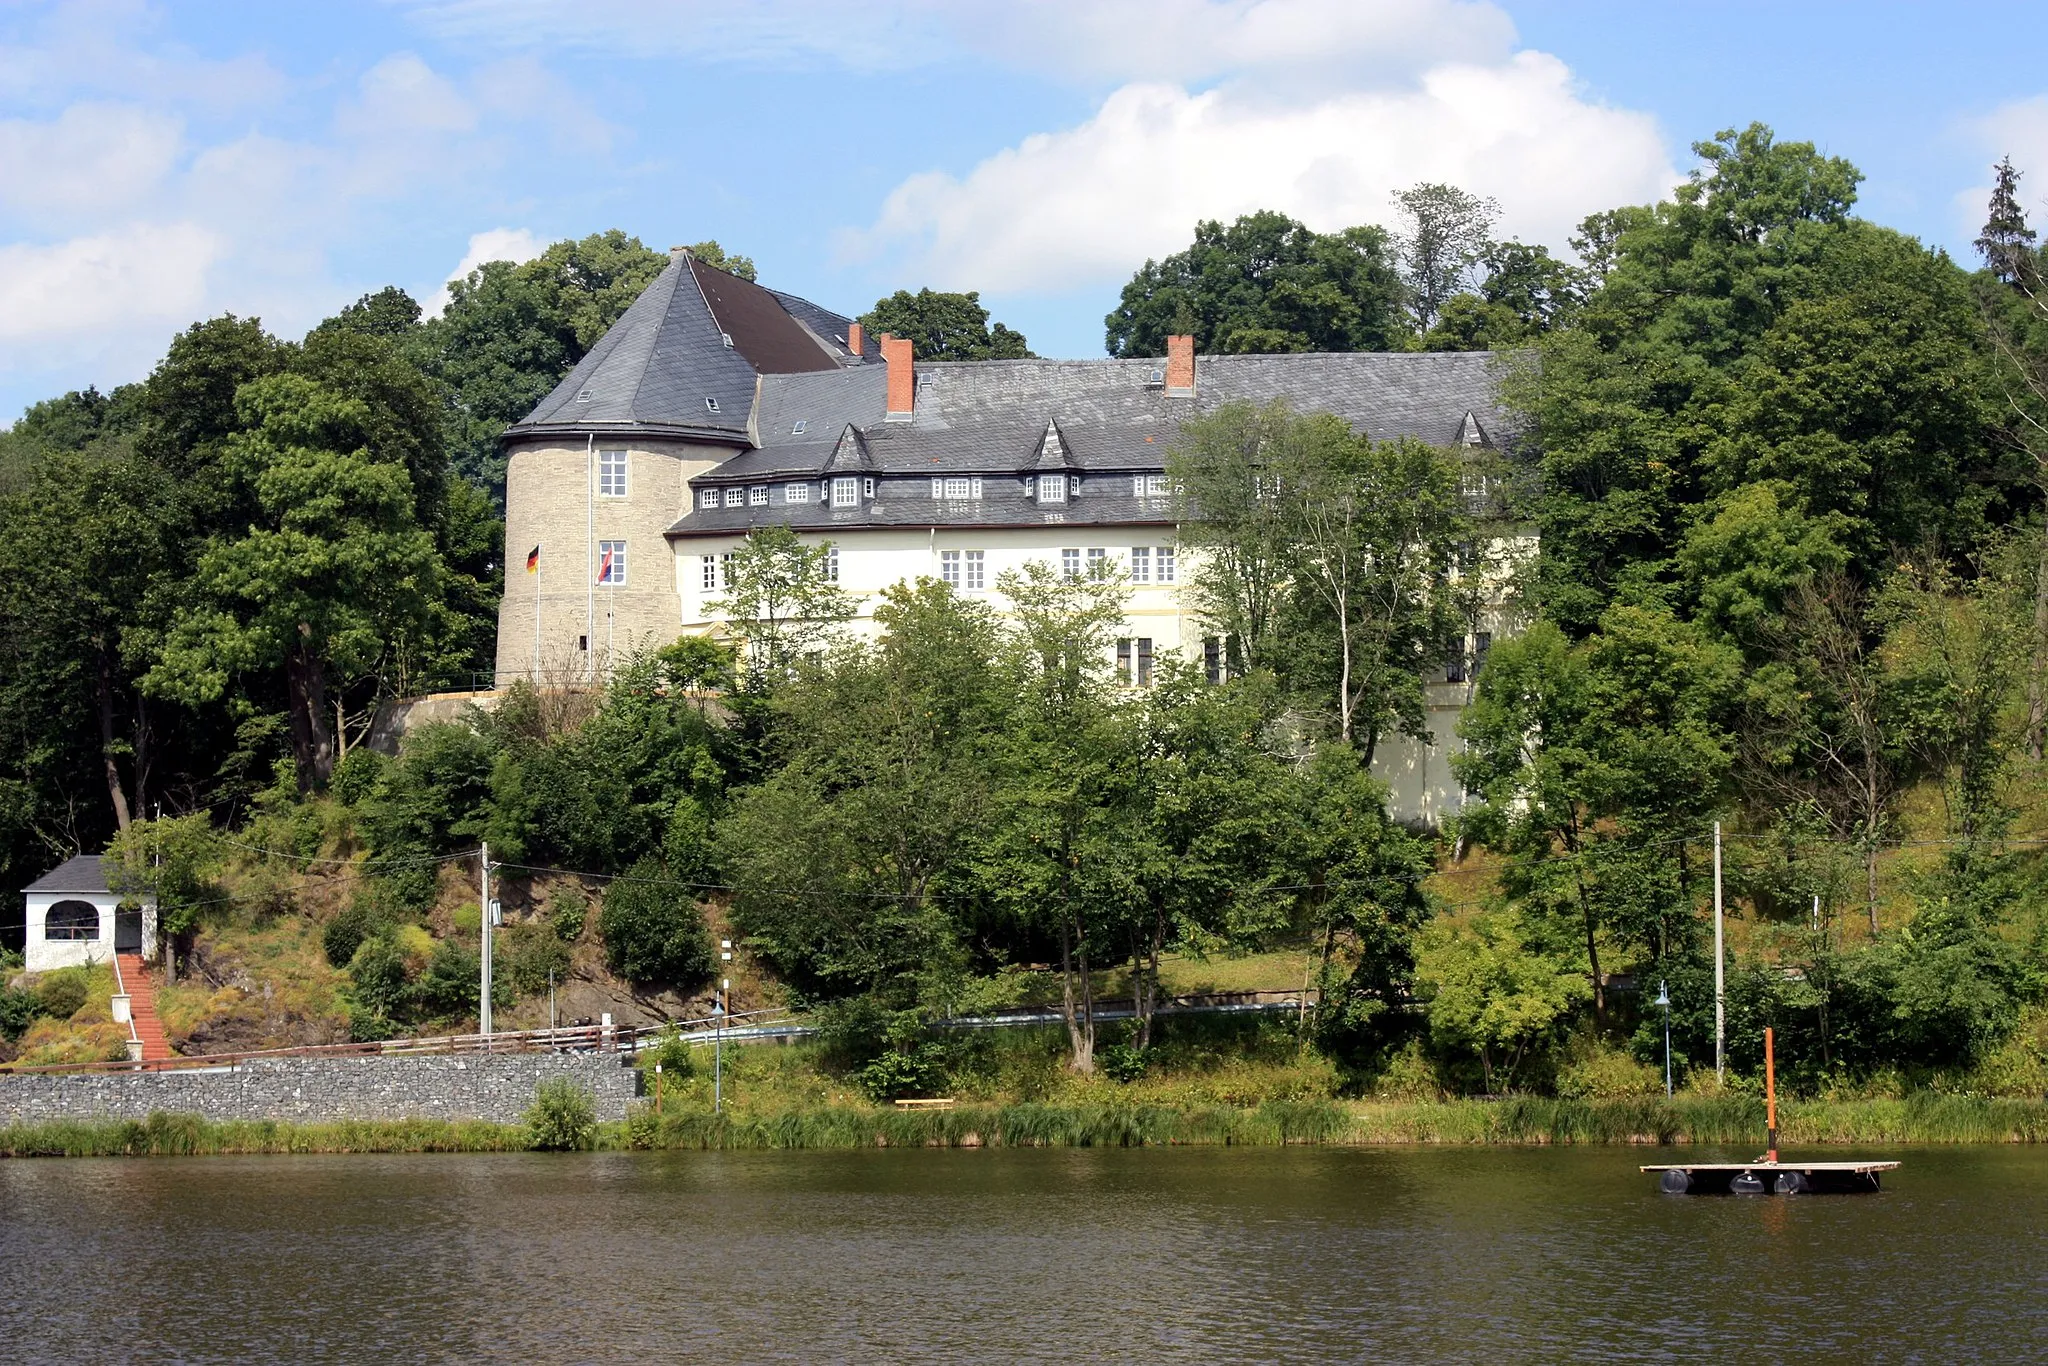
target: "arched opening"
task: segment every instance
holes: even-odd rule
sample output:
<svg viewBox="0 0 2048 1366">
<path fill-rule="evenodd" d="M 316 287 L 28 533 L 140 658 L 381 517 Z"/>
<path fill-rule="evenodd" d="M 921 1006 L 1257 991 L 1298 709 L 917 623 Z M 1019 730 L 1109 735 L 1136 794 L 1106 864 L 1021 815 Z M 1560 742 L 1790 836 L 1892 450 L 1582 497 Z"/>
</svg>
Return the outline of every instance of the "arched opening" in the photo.
<svg viewBox="0 0 2048 1366">
<path fill-rule="evenodd" d="M 100 910 L 89 902 L 67 900 L 55 903 L 46 911 L 44 937 L 48 941 L 66 941 L 95 940 L 100 938 Z"/>
</svg>

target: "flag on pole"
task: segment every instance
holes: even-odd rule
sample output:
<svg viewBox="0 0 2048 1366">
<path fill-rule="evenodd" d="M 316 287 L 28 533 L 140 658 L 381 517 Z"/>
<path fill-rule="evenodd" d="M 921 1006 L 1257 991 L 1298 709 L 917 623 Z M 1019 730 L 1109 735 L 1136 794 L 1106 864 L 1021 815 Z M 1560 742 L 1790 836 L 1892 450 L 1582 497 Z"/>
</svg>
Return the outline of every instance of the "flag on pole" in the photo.
<svg viewBox="0 0 2048 1366">
<path fill-rule="evenodd" d="M 540 547 L 538 543 L 529 553 L 526 559 L 526 571 L 530 574 L 537 573 L 540 555 Z"/>
<path fill-rule="evenodd" d="M 613 549 L 607 547 L 602 554 L 597 580 L 600 583 L 611 583 L 614 553 Z"/>
</svg>

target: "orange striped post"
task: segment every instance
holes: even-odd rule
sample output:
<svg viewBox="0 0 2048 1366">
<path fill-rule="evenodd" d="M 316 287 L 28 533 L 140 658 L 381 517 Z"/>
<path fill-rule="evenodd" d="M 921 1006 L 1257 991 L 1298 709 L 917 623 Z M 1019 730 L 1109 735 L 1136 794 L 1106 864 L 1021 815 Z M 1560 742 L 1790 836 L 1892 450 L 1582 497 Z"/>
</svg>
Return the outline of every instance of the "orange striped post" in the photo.
<svg viewBox="0 0 2048 1366">
<path fill-rule="evenodd" d="M 1775 1106 L 1774 1061 L 1774 1036 L 1772 1028 L 1766 1027 L 1765 1032 L 1766 1095 L 1767 1103 L 1767 1161 L 1774 1164 L 1778 1161 L 1778 1135 Z"/>
</svg>

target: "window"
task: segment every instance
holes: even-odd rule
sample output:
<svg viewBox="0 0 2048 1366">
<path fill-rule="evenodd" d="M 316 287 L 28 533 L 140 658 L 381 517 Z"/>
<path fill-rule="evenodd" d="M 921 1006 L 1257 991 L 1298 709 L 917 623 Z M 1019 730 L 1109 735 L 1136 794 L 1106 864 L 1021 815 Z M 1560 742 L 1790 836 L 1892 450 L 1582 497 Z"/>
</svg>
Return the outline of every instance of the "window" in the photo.
<svg viewBox="0 0 2048 1366">
<path fill-rule="evenodd" d="M 707 488 L 700 491 L 700 508 L 709 509 L 718 507 L 720 497 L 718 489 Z"/>
<path fill-rule="evenodd" d="M 794 424 L 792 430 L 792 435 L 799 436 L 804 435 L 807 429 L 807 420 L 797 420 Z"/>
<path fill-rule="evenodd" d="M 727 488 L 724 492 L 724 507 L 738 507 L 744 504 L 745 493 L 742 488 L 736 486 Z"/>
<path fill-rule="evenodd" d="M 826 547 L 824 566 L 824 577 L 826 582 L 833 583 L 840 583 L 840 552 L 838 547 L 835 545 Z"/>
<path fill-rule="evenodd" d="M 1474 637 L 1473 668 L 1475 675 L 1484 663 L 1492 644 L 1492 634 L 1488 632 L 1477 632 Z"/>
<path fill-rule="evenodd" d="M 718 586 L 718 560 L 715 554 L 706 554 L 701 557 L 701 589 L 707 591 L 715 591 Z"/>
<path fill-rule="evenodd" d="M 626 566 L 627 542 L 623 540 L 601 540 L 598 544 L 599 560 L 598 583 L 612 587 L 623 586 L 626 581 Z"/>
<path fill-rule="evenodd" d="M 1163 474 L 1141 475 L 1132 476 L 1132 493 L 1134 497 L 1165 497 L 1168 493 L 1167 477 Z"/>
<path fill-rule="evenodd" d="M 1218 685 L 1225 681 L 1223 643 L 1221 637 L 1211 636 L 1203 640 L 1203 665 L 1206 682 L 1212 685 Z"/>
<path fill-rule="evenodd" d="M 751 486 L 748 492 L 749 504 L 753 506 L 766 506 L 769 501 L 769 491 L 767 485 Z"/>
<path fill-rule="evenodd" d="M 623 450 L 603 450 L 598 453 L 598 492 L 601 496 L 622 497 L 627 494 L 627 452 Z"/>
<path fill-rule="evenodd" d="M 831 506 L 836 507 L 853 507 L 859 505 L 859 480 L 854 476 L 841 476 L 831 479 Z"/>
<path fill-rule="evenodd" d="M 957 550 L 940 551 L 940 560 L 941 578 L 944 583 L 957 588 L 962 586 L 962 559 L 961 552 Z"/>
<path fill-rule="evenodd" d="M 807 504 L 810 500 L 810 485 L 806 482 L 787 485 L 785 489 L 785 501 L 790 504 Z"/>
<path fill-rule="evenodd" d="M 1076 547 L 1061 550 L 1062 570 L 1063 577 L 1069 580 L 1078 580 L 1081 575 L 1081 551 Z"/>
<path fill-rule="evenodd" d="M 872 476 L 863 478 L 863 495 L 871 500 L 876 494 L 876 480 Z"/>
<path fill-rule="evenodd" d="M 1065 476 L 1049 475 L 1038 479 L 1038 497 L 1041 502 L 1054 503 L 1062 503 L 1066 501 L 1067 487 Z"/>
<path fill-rule="evenodd" d="M 1101 579 L 1106 576 L 1108 568 L 1106 548 L 1090 548 L 1087 552 L 1087 561 L 1088 577 L 1092 579 Z"/>
<path fill-rule="evenodd" d="M 979 476 L 963 477 L 933 477 L 931 481 L 932 498 L 952 501 L 979 500 L 982 496 L 982 482 Z"/>
<path fill-rule="evenodd" d="M 722 587 L 730 589 L 732 585 L 732 571 L 731 567 L 735 552 L 722 552 L 719 558 L 719 580 Z"/>
<path fill-rule="evenodd" d="M 1158 583 L 1169 584 L 1176 582 L 1177 567 L 1176 560 L 1176 547 L 1169 545 L 1156 547 L 1156 578 Z"/>
<path fill-rule="evenodd" d="M 715 414 L 720 411 L 720 406 L 717 398 L 707 396 L 704 400 L 705 406 L 708 412 Z"/>
<path fill-rule="evenodd" d="M 68 900 L 55 903 L 46 913 L 44 935 L 46 941 L 73 941 L 96 940 L 100 937 L 100 911 L 93 905 L 84 901 Z"/>
<path fill-rule="evenodd" d="M 1151 547 L 1132 547 L 1130 554 L 1130 578 L 1133 583 L 1142 584 L 1151 582 Z"/>
<path fill-rule="evenodd" d="M 1126 685 L 1143 688 L 1152 686 L 1153 643 L 1151 638 L 1122 638 L 1117 641 L 1117 665 L 1119 677 Z"/>
<path fill-rule="evenodd" d="M 965 552 L 965 580 L 964 587 L 969 590 L 982 590 L 985 586 L 985 552 L 980 550 L 970 550 Z"/>
</svg>

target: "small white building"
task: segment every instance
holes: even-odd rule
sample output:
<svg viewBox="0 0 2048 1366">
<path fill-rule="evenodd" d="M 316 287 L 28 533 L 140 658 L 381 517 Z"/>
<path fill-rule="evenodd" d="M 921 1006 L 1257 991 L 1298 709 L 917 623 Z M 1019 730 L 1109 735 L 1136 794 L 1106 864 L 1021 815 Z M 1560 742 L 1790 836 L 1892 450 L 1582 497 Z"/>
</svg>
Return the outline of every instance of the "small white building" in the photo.
<svg viewBox="0 0 2048 1366">
<path fill-rule="evenodd" d="M 153 899 L 113 890 L 110 885 L 111 859 L 104 855 L 82 855 L 69 860 L 25 888 L 25 967 L 32 972 L 110 962 L 116 953 L 134 953 L 153 961 L 157 954 L 156 909 Z"/>
</svg>

